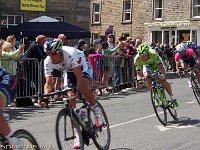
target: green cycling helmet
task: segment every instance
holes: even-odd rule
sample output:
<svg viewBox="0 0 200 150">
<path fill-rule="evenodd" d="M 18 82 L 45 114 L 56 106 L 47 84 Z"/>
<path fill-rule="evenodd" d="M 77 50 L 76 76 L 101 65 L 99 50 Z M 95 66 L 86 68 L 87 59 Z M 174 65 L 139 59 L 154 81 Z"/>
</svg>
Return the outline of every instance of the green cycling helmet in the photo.
<svg viewBox="0 0 200 150">
<path fill-rule="evenodd" d="M 139 45 L 139 47 L 137 49 L 138 53 L 141 54 L 148 54 L 149 50 L 149 49 L 148 45 L 144 44 L 143 44 Z"/>
</svg>

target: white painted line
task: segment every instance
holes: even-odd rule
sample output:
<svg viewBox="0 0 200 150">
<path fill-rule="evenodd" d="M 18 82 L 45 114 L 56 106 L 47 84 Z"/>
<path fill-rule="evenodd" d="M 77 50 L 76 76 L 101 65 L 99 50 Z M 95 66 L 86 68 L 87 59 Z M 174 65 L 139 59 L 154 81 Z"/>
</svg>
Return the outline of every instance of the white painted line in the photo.
<svg viewBox="0 0 200 150">
<path fill-rule="evenodd" d="M 110 126 L 110 128 L 116 127 L 119 126 L 130 123 L 134 122 L 145 119 L 155 116 L 157 114 L 154 114 L 144 117 L 132 120 L 122 123 L 121 123 L 114 125 Z"/>
<path fill-rule="evenodd" d="M 153 115 L 148 115 L 150 116 L 143 117 L 136 119 L 121 123 L 110 126 L 110 128 L 111 128 L 123 125 L 134 122 L 145 119 L 156 116 L 156 114 L 151 114 Z M 164 125 L 159 126 L 161 125 L 158 126 L 154 126 L 160 129 L 162 131 L 163 131 L 173 128 L 183 128 L 196 127 L 194 126 L 189 126 L 191 125 L 183 126 L 177 126 L 173 125 L 169 126 L 169 125 L 166 127 L 162 126 Z M 185 102 L 188 103 L 196 103 L 196 99 L 195 99 L 190 102 Z M 158 114 L 162 113 L 164 112 L 161 112 Z"/>
<path fill-rule="evenodd" d="M 181 129 L 194 127 L 196 126 L 188 125 L 184 125 L 186 126 L 182 125 L 181 126 L 178 124 L 172 124 L 174 125 L 169 125 L 165 126 L 161 125 L 155 126 L 156 127 L 161 131 L 164 131 L 175 128 L 177 129 Z"/>
<path fill-rule="evenodd" d="M 196 99 L 195 99 L 190 102 L 185 102 L 189 104 L 197 103 Z"/>
</svg>

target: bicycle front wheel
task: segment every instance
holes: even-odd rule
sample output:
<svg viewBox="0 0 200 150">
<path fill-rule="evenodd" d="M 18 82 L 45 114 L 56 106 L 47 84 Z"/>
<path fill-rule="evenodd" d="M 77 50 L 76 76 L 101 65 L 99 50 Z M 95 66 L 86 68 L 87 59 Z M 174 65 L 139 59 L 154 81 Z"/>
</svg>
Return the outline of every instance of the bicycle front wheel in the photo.
<svg viewBox="0 0 200 150">
<path fill-rule="evenodd" d="M 36 140 L 31 133 L 23 129 L 18 129 L 20 130 L 15 131 L 12 136 L 12 137 L 16 137 L 19 138 L 22 143 L 22 145 L 16 145 L 19 149 L 26 150 L 31 150 L 29 149 L 36 150 L 40 150 L 40 148 Z"/>
<path fill-rule="evenodd" d="M 74 141 L 75 139 L 80 141 L 80 149 L 82 150 L 84 149 L 84 145 L 80 128 L 75 118 L 68 113 L 68 109 L 64 108 L 58 113 L 56 121 L 56 125 L 55 129 L 56 133 L 56 139 L 58 147 L 59 150 L 63 150 L 67 149 L 68 150 L 73 149 Z M 78 135 L 75 135 L 74 130 L 75 127 L 77 130 Z M 76 139 L 76 136 L 78 136 L 78 139 Z"/>
<path fill-rule="evenodd" d="M 200 83 L 198 81 L 197 77 L 195 75 L 191 75 L 190 78 L 190 82 L 191 80 L 193 92 L 198 103 L 200 106 Z"/>
<path fill-rule="evenodd" d="M 161 124 L 163 124 L 165 127 L 167 123 L 167 113 L 166 108 L 163 103 L 161 99 L 161 97 L 155 88 L 151 88 L 151 99 L 153 107 L 157 117 Z"/>
<path fill-rule="evenodd" d="M 103 108 L 101 104 L 97 101 L 97 104 L 99 108 L 100 106 L 103 115 L 104 121 L 104 122 L 103 126 L 99 128 L 97 127 L 96 127 L 95 123 L 95 119 L 94 112 L 90 109 L 89 108 L 88 113 L 89 117 L 88 117 L 92 132 L 92 138 L 94 143 L 99 150 L 108 150 L 110 145 L 111 139 L 110 129 L 108 119 L 104 109 Z"/>
<path fill-rule="evenodd" d="M 177 120 L 177 115 L 176 108 L 175 110 L 172 106 L 168 106 L 168 109 L 170 114 L 174 120 Z"/>
</svg>

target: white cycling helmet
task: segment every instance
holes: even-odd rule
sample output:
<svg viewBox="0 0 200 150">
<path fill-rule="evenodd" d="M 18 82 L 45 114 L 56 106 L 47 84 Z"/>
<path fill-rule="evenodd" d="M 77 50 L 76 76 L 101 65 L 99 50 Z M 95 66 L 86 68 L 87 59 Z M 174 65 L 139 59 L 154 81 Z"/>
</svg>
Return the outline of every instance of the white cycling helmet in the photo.
<svg viewBox="0 0 200 150">
<path fill-rule="evenodd" d="M 180 53 L 181 53 L 185 52 L 185 48 L 186 49 L 184 44 L 182 43 L 183 44 L 178 44 L 176 47 L 176 51 Z"/>
</svg>

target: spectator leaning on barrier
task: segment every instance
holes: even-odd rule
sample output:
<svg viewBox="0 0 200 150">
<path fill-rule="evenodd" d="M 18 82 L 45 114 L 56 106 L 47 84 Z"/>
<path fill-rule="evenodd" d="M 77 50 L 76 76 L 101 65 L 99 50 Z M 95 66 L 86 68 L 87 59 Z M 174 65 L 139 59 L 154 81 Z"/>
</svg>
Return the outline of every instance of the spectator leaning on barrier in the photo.
<svg viewBox="0 0 200 150">
<path fill-rule="evenodd" d="M 1 65 L 3 68 L 14 76 L 16 76 L 16 71 L 17 67 L 16 60 L 13 59 L 17 59 L 20 58 L 23 53 L 23 52 L 25 45 L 18 46 L 20 47 L 15 51 L 12 50 L 12 46 L 11 43 L 7 42 L 3 42 L 2 49 L 2 53 L 0 57 L 3 58 L 13 58 L 8 60 L 3 60 L 1 61 Z"/>
<path fill-rule="evenodd" d="M 103 80 L 102 78 L 103 85 L 107 87 L 108 85 L 108 75 L 110 70 L 111 64 L 111 54 L 117 50 L 119 48 L 117 47 L 113 49 L 108 49 L 108 42 L 102 42 L 102 50 L 103 48 L 102 54 L 104 55 L 103 68 L 103 78 L 102 76 Z M 108 93 L 106 89 L 105 88 L 104 93 L 106 95 Z"/>
<path fill-rule="evenodd" d="M 99 68 L 97 68 L 98 63 L 100 58 L 104 57 L 101 55 L 103 54 L 100 54 L 96 53 L 95 48 L 94 49 L 93 47 L 89 49 L 88 52 L 88 58 L 87 56 L 88 60 L 88 61 L 92 67 L 93 71 L 93 79 L 96 81 L 98 81 L 99 77 Z"/>
<path fill-rule="evenodd" d="M 44 47 L 43 49 L 44 44 L 47 40 L 47 38 L 43 35 L 38 35 L 36 38 L 36 40 L 30 44 L 29 48 L 28 48 L 23 57 L 24 58 L 37 58 L 39 62 L 47 57 L 47 55 L 44 51 Z"/>
<path fill-rule="evenodd" d="M 27 93 L 30 95 L 37 94 L 32 92 L 38 92 L 38 90 L 39 84 L 38 84 L 40 76 L 39 78 L 38 73 L 38 67 L 37 61 L 33 60 L 26 60 L 24 64 L 23 62 L 23 67 L 26 78 L 26 84 L 28 85 L 22 85 L 28 87 L 27 89 Z M 31 43 L 29 47 L 23 56 L 23 58 L 36 58 L 39 62 L 39 63 L 47 57 L 47 55 L 44 51 L 44 44 L 47 40 L 48 38 L 43 35 L 38 35 L 35 41 Z M 28 67 L 28 71 L 27 69 Z M 33 101 L 35 101 L 34 99 Z M 43 77 L 43 74 L 42 75 Z"/>
</svg>

